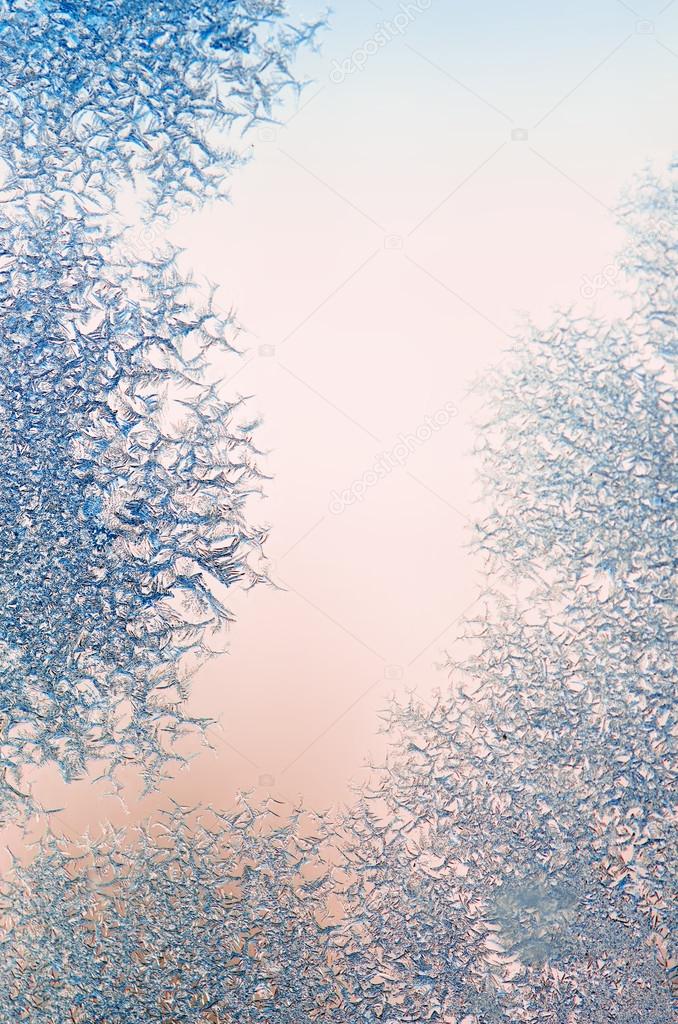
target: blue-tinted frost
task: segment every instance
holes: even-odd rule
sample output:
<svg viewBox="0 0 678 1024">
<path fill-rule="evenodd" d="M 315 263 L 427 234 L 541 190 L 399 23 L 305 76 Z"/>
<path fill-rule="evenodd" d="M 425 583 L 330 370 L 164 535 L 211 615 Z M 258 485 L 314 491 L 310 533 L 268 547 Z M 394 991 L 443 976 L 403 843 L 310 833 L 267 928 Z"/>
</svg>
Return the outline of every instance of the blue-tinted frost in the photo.
<svg viewBox="0 0 678 1024">
<path fill-rule="evenodd" d="M 343 816 L 310 817 L 272 802 L 264 816 L 244 802 L 236 815 L 177 807 L 140 830 L 67 844 L 48 833 L 29 864 L 16 863 L 1 887 L 0 1024 L 269 1023 L 401 1024 L 435 1020 L 439 1024 L 667 1024 L 672 1018 L 675 857 L 675 527 L 676 167 L 664 180 L 648 178 L 630 191 L 623 211 L 632 239 L 625 255 L 633 312 L 615 324 L 564 311 L 547 330 L 529 329 L 512 363 L 492 377 L 477 453 L 487 497 L 475 537 L 493 586 L 482 613 L 466 622 L 467 656 L 451 666 L 451 690 L 435 702 L 392 707 L 392 754 Z M 232 158 L 213 147 L 221 129 L 267 116 L 270 102 L 290 79 L 287 59 L 312 30 L 277 29 L 278 3 L 71 3 L 0 1 L 0 152 L 3 186 L 0 220 L 0 744 L 6 805 L 17 802 L 25 763 L 53 761 L 71 778 L 93 757 L 141 764 L 152 781 L 183 728 L 181 655 L 205 656 L 229 617 L 224 594 L 235 580 L 255 581 L 247 554 L 262 538 L 244 517 L 244 500 L 258 479 L 250 427 L 238 427 L 238 404 L 214 379 L 212 353 L 228 348 L 232 325 L 212 308 L 195 306 L 171 253 L 134 263 L 103 221 L 124 177 L 146 183 L 147 215 L 161 216 L 221 193 Z"/>
<path fill-rule="evenodd" d="M 323 816 L 308 823 L 272 802 L 267 821 L 247 807 L 241 818 L 212 817 L 206 831 L 185 809 L 175 808 L 160 830 L 167 853 L 157 851 L 156 824 L 132 838 L 104 836 L 77 864 L 49 837 L 29 867 L 17 866 L 4 887 L 5 924 L 0 972 L 0 1020 L 117 1024 L 121 1021 L 380 1024 L 533 1024 L 666 1024 L 675 1018 L 670 986 L 675 979 L 675 822 L 672 805 L 676 790 L 674 663 L 669 629 L 673 616 L 675 421 L 671 375 L 675 278 L 665 272 L 667 234 L 653 257 L 652 225 L 642 234 L 644 187 L 630 215 L 639 234 L 626 255 L 637 290 L 635 312 L 624 322 L 606 325 L 564 314 L 549 330 L 533 332 L 488 385 L 489 416 L 480 433 L 479 464 L 487 486 L 485 512 L 476 529 L 477 546 L 489 560 L 494 587 L 481 614 L 465 623 L 469 655 L 451 667 L 451 691 L 433 703 L 395 704 L 387 721 L 394 740 L 388 760 L 342 816 Z M 652 209 L 673 220 L 672 179 L 654 186 Z M 252 863 L 238 883 L 245 854 Z"/>
<path fill-rule="evenodd" d="M 235 157 L 229 146 L 229 129 L 243 130 L 273 117 L 274 102 L 284 88 L 296 87 L 289 66 L 299 45 L 312 39 L 317 25 L 292 26 L 284 21 L 285 7 L 281 0 L 205 0 L 193 5 L 180 0 L 77 0 L 0 0 L 0 122 L 3 128 L 0 155 L 10 170 L 5 193 L 23 192 L 46 202 L 70 200 L 83 215 L 109 209 L 121 179 L 142 176 L 151 189 L 150 210 L 162 214 L 175 212 L 178 204 L 194 206 L 223 193 Z"/>
<path fill-rule="evenodd" d="M 675 806 L 677 787 L 675 680 L 676 456 L 675 364 L 677 269 L 676 166 L 665 181 L 645 180 L 629 195 L 624 212 L 633 239 L 625 255 L 633 309 L 625 320 L 607 324 L 566 311 L 546 330 L 533 329 L 487 384 L 488 413 L 479 433 L 478 459 L 485 488 L 485 511 L 476 528 L 477 552 L 486 558 L 491 585 L 482 614 L 466 623 L 468 657 L 451 665 L 452 690 L 434 706 L 395 707 L 389 723 L 395 739 L 392 759 L 347 819 L 347 919 L 341 948 L 349 1001 L 361 1021 L 432 1020 L 470 1024 L 523 1021 L 667 1024 L 674 1016 L 677 854 Z"/>
<path fill-rule="evenodd" d="M 197 5 L 178 2 L 0 0 L 0 617 L 0 821 L 26 792 L 25 766 L 53 762 L 69 780 L 95 757 L 113 766 L 134 760 L 152 783 L 188 722 L 182 713 L 187 673 L 216 646 L 229 620 L 226 592 L 233 583 L 257 581 L 248 556 L 264 537 L 245 517 L 245 499 L 259 485 L 253 427 L 213 369 L 231 349 L 235 332 L 230 316 L 197 299 L 189 282 L 179 277 L 172 248 L 139 260 L 110 217 L 123 181 L 131 180 L 145 197 L 146 231 L 181 207 L 194 208 L 222 193 L 236 157 L 222 152 L 232 130 L 270 117 L 275 98 L 293 82 L 288 65 L 299 45 L 313 39 L 314 26 L 290 27 L 278 0 L 211 0 Z"/>
<path fill-rule="evenodd" d="M 246 558 L 262 538 L 243 515 L 247 494 L 257 487 L 256 450 L 238 409 L 208 372 L 214 351 L 228 351 L 229 324 L 208 308 L 192 308 L 190 291 L 169 265 L 146 266 L 141 277 L 125 264 L 117 266 L 82 235 L 81 225 L 57 217 L 36 221 L 32 238 L 16 246 L 0 281 L 3 332 L 0 363 L 0 507 L 0 636 L 5 654 L 1 666 L 0 710 L 5 724 L 2 752 L 5 763 L 56 761 L 68 776 L 79 773 L 93 754 L 117 761 L 141 758 L 149 773 L 161 758 L 162 738 L 181 723 L 178 658 L 189 651 L 201 657 L 209 652 L 211 636 L 230 619 L 223 598 L 233 582 L 257 579 Z M 4 224 L 3 237 L 16 240 L 10 224 Z"/>
<path fill-rule="evenodd" d="M 343 1020 L 330 1014 L 333 984 L 322 940 L 322 924 L 314 915 L 319 891 L 327 889 L 327 869 L 304 878 L 308 857 L 322 836 L 322 824 L 297 811 L 282 825 L 274 813 L 258 813 L 244 800 L 236 814 L 226 815 L 206 809 L 195 811 L 177 806 L 150 825 L 127 834 L 109 830 L 96 841 L 50 842 L 40 859 L 0 889 L 0 951 L 0 1020 L 5 1024 L 27 1021 L 43 1024 L 158 1024 L 291 1021 L 308 1024 L 314 1019 Z"/>
</svg>

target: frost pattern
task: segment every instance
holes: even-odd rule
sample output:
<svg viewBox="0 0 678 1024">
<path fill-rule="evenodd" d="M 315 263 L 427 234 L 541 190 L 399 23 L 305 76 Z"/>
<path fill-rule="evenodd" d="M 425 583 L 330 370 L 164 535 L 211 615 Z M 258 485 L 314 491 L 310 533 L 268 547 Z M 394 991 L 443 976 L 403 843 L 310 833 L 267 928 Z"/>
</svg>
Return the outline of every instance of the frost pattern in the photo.
<svg viewBox="0 0 678 1024">
<path fill-rule="evenodd" d="M 467 623 L 468 657 L 451 666 L 451 691 L 436 701 L 391 708 L 392 753 L 342 817 L 315 816 L 271 803 L 261 813 L 243 798 L 237 814 L 177 806 L 139 830 L 113 832 L 69 846 L 48 831 L 30 863 L 17 861 L 0 889 L 0 1018 L 1 1024 L 306 1023 L 573 1024 L 666 1024 L 672 1017 L 675 856 L 676 729 L 674 692 L 675 522 L 676 172 L 664 180 L 648 178 L 630 193 L 623 211 L 633 240 L 624 258 L 634 290 L 632 314 L 613 324 L 565 312 L 546 330 L 530 329 L 510 368 L 489 381 L 490 412 L 477 453 L 488 493 L 476 540 L 494 586 L 483 614 Z M 95 759 L 142 764 L 152 784 L 179 734 L 192 726 L 180 708 L 187 688 L 177 666 L 208 654 L 229 618 L 223 596 L 235 579 L 256 580 L 246 555 L 262 538 L 244 517 L 244 500 L 258 480 L 251 430 L 212 373 L 212 351 L 231 347 L 232 324 L 212 307 L 196 308 L 169 252 L 135 263 L 104 224 L 122 179 L 145 182 L 148 216 L 162 217 L 220 194 L 234 159 L 213 141 L 223 128 L 268 116 L 270 102 L 290 79 L 287 60 L 313 29 L 273 29 L 283 9 L 263 2 L 73 4 L 46 0 L 0 0 L 2 214 L 0 269 L 0 530 L 0 750 L 7 807 L 21 797 L 22 766 L 50 760 L 70 779 Z"/>
<path fill-rule="evenodd" d="M 122 183 L 129 179 L 145 198 L 146 229 L 182 208 L 194 208 L 222 193 L 236 157 L 220 150 L 231 129 L 266 119 L 280 90 L 294 83 L 288 66 L 299 44 L 311 41 L 316 26 L 282 26 L 283 6 L 275 0 L 211 0 L 196 6 L 178 2 L 0 0 L 0 483 L 0 821 L 29 801 L 25 767 L 53 762 L 68 781 L 84 772 L 93 759 L 105 762 L 105 772 L 134 761 L 152 786 L 182 735 L 199 724 L 183 715 L 188 679 L 202 659 L 221 647 L 230 616 L 225 602 L 230 585 L 260 580 L 247 556 L 263 541 L 264 531 L 248 524 L 244 502 L 259 485 L 252 422 L 215 372 L 219 357 L 235 351 L 236 325 L 209 299 L 202 306 L 176 268 L 176 254 L 170 247 L 139 260 L 129 248 L 129 232 L 115 233 L 110 215 Z"/>
<path fill-rule="evenodd" d="M 87 756 L 105 757 L 113 763 L 142 759 L 150 775 L 162 758 L 162 738 L 180 726 L 182 689 L 176 662 L 190 651 L 200 658 L 210 652 L 210 638 L 229 618 L 223 595 L 236 580 L 256 581 L 246 557 L 262 538 L 244 519 L 244 502 L 258 481 L 251 430 L 235 426 L 236 406 L 207 375 L 211 349 L 228 349 L 229 326 L 209 309 L 192 309 L 186 287 L 169 266 L 147 266 L 141 279 L 129 278 L 129 267 L 112 265 L 99 248 L 83 241 L 79 224 L 55 218 L 42 223 L 0 277 L 4 334 L 0 372 L 2 543 L 0 557 L 0 633 L 4 651 L 0 705 L 5 722 L 3 756 L 10 763 L 56 761 L 68 779 L 84 771 Z"/>
<path fill-rule="evenodd" d="M 2 159 L 10 171 L 6 188 L 51 203 L 68 201 L 84 215 L 109 210 L 119 181 L 141 175 L 150 190 L 149 209 L 159 215 L 174 213 L 178 206 L 194 207 L 223 193 L 236 155 L 223 144 L 233 127 L 246 128 L 272 118 L 273 105 L 283 89 L 296 86 L 289 66 L 300 44 L 311 41 L 318 25 L 280 26 L 286 9 L 281 0 L 206 0 L 194 5 L 181 0 L 0 0 L 0 120 L 2 124 Z"/>
<path fill-rule="evenodd" d="M 487 509 L 475 532 L 493 587 L 482 615 L 466 624 L 468 657 L 451 665 L 452 689 L 433 708 L 417 703 L 394 708 L 388 725 L 395 735 L 393 759 L 363 794 L 360 807 L 347 818 L 347 922 L 342 950 L 350 1003 L 362 1021 L 432 1020 L 470 1024 L 523 1021 L 668 1024 L 674 1018 L 669 985 L 675 978 L 676 791 L 675 612 L 676 481 L 675 347 L 678 166 L 665 182 L 648 179 L 629 198 L 624 212 L 633 238 L 624 262 L 632 272 L 633 313 L 612 325 L 565 312 L 546 330 L 533 329 L 516 350 L 511 368 L 502 367 L 488 382 L 489 412 L 477 446 Z"/>
<path fill-rule="evenodd" d="M 469 655 L 451 666 L 451 687 L 434 701 L 393 705 L 387 723 L 393 739 L 390 755 L 342 815 L 308 816 L 270 801 L 262 813 L 246 802 L 235 816 L 179 807 L 135 835 L 109 833 L 74 850 L 48 835 L 31 864 L 16 863 L 3 888 L 0 972 L 0 1021 L 90 1024 L 133 1022 L 341 1024 L 610 1024 L 665 1024 L 674 1019 L 675 853 L 676 731 L 672 645 L 676 420 L 669 358 L 675 347 L 675 243 L 655 223 L 675 225 L 676 167 L 667 182 L 641 183 L 626 212 L 633 240 L 625 257 L 637 289 L 633 314 L 614 325 L 563 313 L 548 330 L 533 330 L 489 385 L 489 416 L 481 431 L 478 458 L 487 492 L 476 538 L 495 585 L 483 613 L 465 623 Z"/>
<path fill-rule="evenodd" d="M 317 845 L 313 816 L 294 811 L 282 826 L 272 811 L 257 812 L 244 798 L 237 812 L 230 816 L 205 808 L 199 811 L 177 806 L 150 825 L 130 835 L 108 831 L 100 839 L 75 845 L 52 841 L 42 859 L 22 873 L 21 882 L 0 892 L 2 958 L 0 962 L 0 1019 L 4 1022 L 30 1021 L 39 1024 L 130 1024 L 244 1021 L 263 1024 L 273 1019 L 310 1022 L 331 1000 L 331 976 L 323 955 L 321 924 L 315 920 L 313 893 L 326 886 L 322 874 L 304 878 L 309 855 Z M 34 973 L 36 951 L 45 969 Z"/>
</svg>

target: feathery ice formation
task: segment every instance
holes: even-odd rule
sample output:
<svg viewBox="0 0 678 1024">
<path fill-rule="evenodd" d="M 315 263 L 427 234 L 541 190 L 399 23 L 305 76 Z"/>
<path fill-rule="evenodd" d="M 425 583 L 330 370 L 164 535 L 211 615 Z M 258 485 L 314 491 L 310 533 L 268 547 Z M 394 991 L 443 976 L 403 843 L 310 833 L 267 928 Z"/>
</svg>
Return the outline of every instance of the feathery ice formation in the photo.
<svg viewBox="0 0 678 1024">
<path fill-rule="evenodd" d="M 84 844 L 75 869 L 55 838 L 45 842 L 31 866 L 16 864 L 3 889 L 0 1022 L 111 1024 L 146 1021 L 198 1024 L 312 1024 L 419 1024 L 666 1024 L 674 1018 L 675 852 L 676 732 L 671 574 L 675 558 L 675 352 L 676 166 L 666 182 L 647 180 L 631 195 L 625 212 L 633 240 L 626 254 L 632 308 L 625 319 L 609 324 L 565 313 L 546 331 L 533 331 L 489 386 L 490 414 L 482 429 L 478 456 L 487 492 L 476 539 L 493 575 L 485 613 L 466 622 L 469 655 L 451 668 L 450 693 L 434 702 L 392 707 L 392 753 L 341 818 L 318 817 L 309 836 L 297 810 L 274 826 L 247 806 L 242 817 L 195 823 L 195 812 L 177 807 L 159 845 L 150 826 L 140 835 L 141 856 L 128 854 L 125 836 Z"/>
<path fill-rule="evenodd" d="M 676 980 L 675 936 L 677 737 L 675 686 L 676 437 L 675 378 L 678 165 L 665 182 L 648 179 L 629 198 L 625 212 L 633 240 L 623 260 L 632 275 L 629 316 L 612 325 L 565 313 L 547 330 L 534 331 L 516 350 L 512 367 L 503 366 L 488 383 L 489 411 L 477 450 L 487 509 L 476 530 L 477 547 L 487 558 L 491 583 L 486 612 L 466 624 L 469 656 L 451 666 L 453 689 L 432 708 L 425 704 L 393 709 L 394 756 L 347 821 L 349 842 L 344 975 L 350 978 L 351 1019 L 400 1021 L 531 1022 L 554 1024 L 664 1024 L 673 1019 L 670 984 Z"/>
<path fill-rule="evenodd" d="M 328 871 L 308 866 L 323 837 L 323 823 L 296 808 L 281 822 L 273 803 L 269 811 L 256 811 L 244 797 L 236 813 L 229 816 L 208 808 L 191 809 L 177 805 L 150 824 L 129 834 L 108 830 L 97 840 L 75 844 L 50 840 L 41 858 L 22 872 L 20 887 L 0 885 L 2 957 L 0 961 L 0 1021 L 42 1024 L 162 1024 L 288 1021 L 343 1020 L 326 1015 L 334 996 L 322 938 L 323 926 L 314 916 L 320 892 L 328 890 Z M 45 969 L 35 973 L 37 950 Z"/>
<path fill-rule="evenodd" d="M 223 146 L 233 126 L 245 129 L 272 118 L 273 105 L 283 89 L 297 86 L 289 68 L 299 46 L 311 42 L 319 25 L 284 25 L 285 5 L 279 0 L 206 0 L 190 5 L 181 0 L 78 0 L 0 0 L 0 63 L 4 69 L 0 87 L 0 157 L 8 172 L 5 190 L 46 204 L 67 203 L 83 216 L 111 210 L 122 180 L 141 178 L 150 190 L 149 209 L 155 215 L 174 213 L 180 205 L 194 208 L 223 193 L 236 156 Z"/>
<path fill-rule="evenodd" d="M 176 269 L 173 249 L 138 260 L 110 218 L 122 183 L 131 181 L 144 197 L 147 228 L 179 208 L 195 208 L 221 193 L 236 158 L 218 149 L 230 129 L 266 119 L 283 87 L 293 84 L 289 64 L 298 46 L 313 39 L 314 26 L 283 26 L 284 7 L 276 0 L 210 0 L 201 4 L 38 0 L 0 0 L 0 413 L 0 770 L 0 822 L 30 802 L 25 768 L 51 761 L 71 780 L 93 759 L 139 764 L 151 785 L 178 736 L 194 725 L 182 716 L 188 674 L 222 636 L 230 617 L 223 602 L 229 585 L 260 579 L 247 560 L 264 533 L 248 524 L 244 501 L 259 486 L 252 432 L 239 400 L 227 397 L 214 369 L 220 355 L 233 349 L 234 324 L 208 300 L 201 309 Z"/>
<path fill-rule="evenodd" d="M 209 375 L 212 349 L 228 350 L 229 324 L 210 309 L 194 310 L 185 284 L 167 264 L 147 265 L 139 278 L 127 265 L 116 266 L 83 235 L 81 224 L 55 216 L 35 221 L 35 230 L 0 272 L 3 336 L 0 369 L 2 538 L 0 548 L 0 703 L 3 763 L 16 773 L 23 763 L 57 762 L 67 779 L 80 774 L 91 756 L 117 763 L 140 760 L 150 777 L 161 764 L 172 730 L 181 728 L 182 681 L 176 665 L 189 652 L 204 657 L 230 615 L 222 602 L 227 588 L 240 579 L 249 585 L 258 579 L 246 557 L 262 538 L 243 516 L 246 496 L 258 483 L 250 428 L 236 426 L 237 403 L 229 403 Z M 12 225 L 4 224 L 3 238 L 12 237 Z"/>
</svg>

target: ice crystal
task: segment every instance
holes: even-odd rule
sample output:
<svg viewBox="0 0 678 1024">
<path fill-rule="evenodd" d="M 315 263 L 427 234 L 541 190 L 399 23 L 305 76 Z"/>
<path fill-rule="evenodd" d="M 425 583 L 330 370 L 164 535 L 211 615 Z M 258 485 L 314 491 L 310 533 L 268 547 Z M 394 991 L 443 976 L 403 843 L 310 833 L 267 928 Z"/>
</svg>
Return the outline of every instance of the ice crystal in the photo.
<svg viewBox="0 0 678 1024">
<path fill-rule="evenodd" d="M 252 433 L 237 396 L 227 395 L 214 370 L 218 355 L 233 351 L 234 324 L 210 299 L 201 303 L 177 271 L 172 247 L 141 260 L 129 247 L 129 232 L 116 235 L 110 218 L 123 180 L 131 180 L 145 198 L 146 229 L 153 232 L 162 216 L 199 205 L 222 193 L 236 157 L 223 150 L 238 123 L 245 128 L 269 116 L 280 90 L 293 83 L 289 63 L 299 45 L 312 39 L 316 27 L 283 25 L 284 6 L 276 0 L 211 0 L 191 7 L 175 2 L 0 0 L 0 413 L 0 770 L 0 820 L 27 799 L 25 766 L 55 763 L 67 780 L 83 772 L 94 757 L 114 766 L 134 761 L 151 784 L 191 723 L 182 712 L 188 672 L 218 645 L 230 615 L 224 603 L 227 587 L 259 578 L 247 558 L 264 534 L 245 519 L 245 499 L 259 482 Z"/>
<path fill-rule="evenodd" d="M 207 0 L 189 5 L 180 0 L 78 0 L 1 0 L 0 5 L 0 64 L 4 70 L 0 84 L 0 156 L 8 168 L 7 195 L 19 191 L 49 202 L 70 200 L 84 214 L 109 209 L 121 179 L 142 177 L 150 187 L 149 208 L 156 213 L 172 213 L 180 205 L 194 206 L 222 193 L 235 155 L 227 146 L 230 128 L 245 128 L 273 117 L 273 105 L 281 90 L 294 84 L 289 65 L 299 45 L 312 39 L 316 26 L 283 24 L 285 9 L 280 0 Z"/>
<path fill-rule="evenodd" d="M 629 195 L 623 212 L 633 239 L 625 256 L 632 310 L 614 324 L 566 311 L 548 329 L 531 329 L 512 362 L 489 381 L 489 410 L 478 447 L 487 507 L 475 534 L 493 584 L 484 612 L 466 622 L 467 655 L 451 667 L 448 695 L 391 709 L 392 754 L 341 819 L 305 818 L 299 809 L 259 813 L 244 799 L 236 814 L 178 807 L 133 834 L 112 832 L 71 845 L 48 833 L 31 861 L 17 861 L 1 888 L 0 1021 L 63 1024 L 334 1022 L 338 1024 L 514 1024 L 665 1024 L 672 1019 L 676 784 L 674 675 L 675 461 L 676 167 L 666 179 L 647 178 Z M 95 758 L 141 764 L 151 780 L 190 721 L 182 713 L 185 658 L 209 654 L 229 616 L 223 596 L 235 579 L 255 580 L 247 555 L 262 538 L 246 521 L 242 503 L 258 479 L 251 434 L 213 374 L 212 351 L 230 348 L 231 324 L 210 305 L 198 309 L 175 269 L 174 253 L 130 262 L 104 222 L 122 178 L 146 179 L 149 213 L 160 215 L 220 193 L 230 162 L 214 148 L 217 129 L 266 116 L 268 102 L 289 78 L 287 58 L 312 29 L 271 31 L 281 7 L 253 0 L 198 5 L 0 0 L 2 212 L 0 220 L 0 530 L 0 750 L 6 803 L 19 798 L 25 764 L 52 762 L 70 779 Z"/>
<path fill-rule="evenodd" d="M 234 815 L 177 806 L 152 822 L 131 832 L 107 830 L 100 838 L 75 844 L 50 838 L 39 860 L 0 887 L 0 908 L 4 916 L 0 930 L 0 1021 L 5 1024 L 29 1021 L 38 1024 L 157 1024 L 289 1021 L 308 1022 L 332 1002 L 332 976 L 326 964 L 321 923 L 314 914 L 321 892 L 327 888 L 328 870 L 304 876 L 308 856 L 320 840 L 313 818 L 296 808 L 281 825 L 274 806 L 269 814 L 254 809 L 245 798 Z"/>
<path fill-rule="evenodd" d="M 675 724 L 668 629 L 673 600 L 669 587 L 674 416 L 669 398 L 670 318 L 657 315 L 656 296 L 669 297 L 670 280 L 654 288 L 650 276 L 639 284 L 635 311 L 622 323 L 606 325 L 570 316 L 525 340 L 512 364 L 489 383 L 493 409 L 481 433 L 481 463 L 488 490 L 487 511 L 477 527 L 478 546 L 489 558 L 495 587 L 484 612 L 466 623 L 468 654 L 452 671 L 451 691 L 435 701 L 394 705 L 388 723 L 394 737 L 391 754 L 342 817 L 315 819 L 310 835 L 296 811 L 265 826 L 247 804 L 242 816 L 215 815 L 207 825 L 181 807 L 171 812 L 160 842 L 152 828 L 142 830 L 131 855 L 125 837 L 106 837 L 84 848 L 76 870 L 56 839 L 43 845 L 31 866 L 17 865 L 5 884 L 0 1019 L 97 1024 L 147 1020 L 363 1024 L 534 1024 L 666 1024 L 673 1019 L 671 944 L 676 861 L 671 800 L 675 790 Z"/>
<path fill-rule="evenodd" d="M 393 708 L 394 754 L 346 820 L 345 919 L 340 956 L 351 1013 L 363 1021 L 574 1022 L 640 1021 L 663 1024 L 673 1019 L 670 986 L 675 967 L 671 946 L 676 929 L 673 895 L 676 879 L 675 799 L 677 778 L 674 654 L 676 516 L 675 314 L 676 310 L 676 172 L 666 182 L 650 179 L 629 197 L 625 214 L 633 235 L 624 261 L 630 272 L 630 315 L 614 324 L 564 312 L 549 329 L 533 330 L 518 347 L 511 367 L 502 366 L 487 384 L 490 412 L 480 430 L 479 453 L 486 505 L 475 534 L 493 584 L 483 614 L 466 624 L 467 658 L 451 665 L 452 690 L 433 707 L 418 703 Z"/>
<path fill-rule="evenodd" d="M 81 224 L 55 216 L 35 222 L 30 240 L 4 222 L 3 237 L 12 243 L 0 275 L 0 307 L 3 325 L 0 366 L 2 540 L 0 545 L 2 754 L 5 766 L 54 760 L 68 777 L 83 770 L 88 756 L 104 757 L 114 762 L 140 758 L 149 772 L 181 722 L 181 656 L 207 654 L 229 615 L 222 599 L 235 581 L 255 582 L 246 555 L 261 542 L 260 532 L 248 525 L 244 513 L 245 498 L 258 484 L 251 431 L 210 371 L 212 349 L 228 350 L 231 326 L 211 308 L 192 308 L 190 290 L 168 264 L 146 264 L 140 277 L 125 263 L 117 266 L 82 234 Z"/>
</svg>

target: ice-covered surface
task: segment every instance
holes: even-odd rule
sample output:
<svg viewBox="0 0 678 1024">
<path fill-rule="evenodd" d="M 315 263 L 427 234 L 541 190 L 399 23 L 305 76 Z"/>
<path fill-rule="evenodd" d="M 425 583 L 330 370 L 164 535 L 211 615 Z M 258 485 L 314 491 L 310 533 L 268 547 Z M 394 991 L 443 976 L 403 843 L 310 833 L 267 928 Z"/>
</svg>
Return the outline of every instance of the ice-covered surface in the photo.
<svg viewBox="0 0 678 1024">
<path fill-rule="evenodd" d="M 285 5 L 278 0 L 207 0 L 193 5 L 179 0 L 78 0 L 2 0 L 0 7 L 0 117 L 3 123 L 0 156 L 10 170 L 6 188 L 37 196 L 42 202 L 69 201 L 83 214 L 110 210 L 120 180 L 141 175 L 151 187 L 149 207 L 154 214 L 173 213 L 179 204 L 193 207 L 223 193 L 235 157 L 230 148 L 229 129 L 243 130 L 273 116 L 273 105 L 283 89 L 296 86 L 289 66 L 299 45 L 312 40 L 316 26 L 293 26 L 285 21 Z"/>
<path fill-rule="evenodd" d="M 391 708 L 392 754 L 342 817 L 312 816 L 271 804 L 263 816 L 244 800 L 237 815 L 176 807 L 139 830 L 67 843 L 47 833 L 26 864 L 21 856 L 1 886 L 0 1021 L 57 1024 L 363 1022 L 666 1024 L 670 1019 L 676 869 L 675 795 L 675 503 L 676 167 L 662 180 L 646 179 L 631 190 L 624 209 L 631 240 L 624 259 L 635 310 L 624 322 L 606 323 L 566 310 L 546 329 L 528 328 L 512 359 L 488 383 L 488 416 L 479 429 L 478 461 L 487 494 L 475 538 L 491 580 L 484 613 L 465 623 L 470 655 L 450 668 L 451 689 L 436 701 Z M 50 761 L 71 779 L 93 758 L 141 765 L 151 784 L 183 729 L 184 672 L 216 645 L 229 618 L 224 594 L 233 582 L 256 580 L 246 555 L 262 538 L 244 517 L 243 502 L 258 479 L 251 429 L 212 375 L 212 352 L 232 345 L 233 325 L 213 308 L 197 308 L 174 268 L 174 253 L 130 261 L 104 219 L 123 177 L 146 179 L 149 214 L 160 216 L 220 193 L 231 162 L 209 149 L 212 129 L 256 119 L 289 76 L 287 58 L 311 30 L 272 32 L 277 3 L 91 4 L 0 2 L 2 211 L 0 218 L 0 560 L 0 742 L 6 811 L 22 801 L 22 766 Z"/>
<path fill-rule="evenodd" d="M 488 557 L 493 585 L 483 613 L 465 623 L 471 651 L 463 663 L 450 665 L 451 688 L 435 702 L 394 705 L 387 720 L 393 743 L 390 756 L 343 815 L 312 818 L 271 804 L 266 822 L 245 803 L 242 818 L 210 814 L 206 831 L 192 812 L 176 807 L 159 827 L 152 824 L 136 836 L 106 836 L 70 867 L 73 851 L 48 838 L 29 867 L 17 863 L 5 884 L 0 1020 L 83 1021 L 293 1022 L 495 1024 L 538 1021 L 547 1024 L 666 1024 L 673 1019 L 676 841 L 672 803 L 676 790 L 674 668 L 671 642 L 675 418 L 669 360 L 674 333 L 670 233 L 655 237 L 644 230 L 627 251 L 637 310 L 625 323 L 603 324 L 565 313 L 546 331 L 534 330 L 488 383 L 488 416 L 479 433 L 479 465 L 488 493 L 476 533 L 478 556 Z M 646 195 L 673 225 L 672 176 L 663 186 L 647 184 L 635 191 L 633 225 L 640 226 Z M 86 869 L 95 849 L 99 867 Z"/>
<path fill-rule="evenodd" d="M 485 514 L 476 527 L 477 549 L 487 557 L 491 586 L 485 613 L 465 626 L 474 651 L 463 664 L 451 665 L 452 690 L 433 709 L 424 704 L 394 709 L 389 725 L 396 735 L 393 759 L 346 822 L 353 839 L 345 964 L 352 967 L 351 1000 L 370 1021 L 383 1004 L 383 1019 L 460 1021 L 665 1022 L 673 1019 L 669 985 L 674 975 L 676 852 L 675 810 L 676 776 L 675 651 L 671 631 L 675 621 L 676 426 L 674 365 L 676 326 L 676 168 L 663 183 L 649 180 L 632 192 L 626 213 L 633 231 L 626 259 L 637 311 L 624 323 L 600 324 L 575 312 L 564 313 L 546 330 L 534 330 L 488 383 L 488 418 L 480 429 L 477 455 L 486 493 Z"/>
<path fill-rule="evenodd" d="M 114 765 L 134 761 L 152 783 L 177 737 L 190 726 L 182 711 L 187 676 L 201 659 L 223 644 L 228 586 L 257 581 L 247 555 L 264 537 L 245 517 L 245 499 L 259 484 L 253 428 L 237 394 L 227 393 L 220 380 L 237 332 L 230 316 L 179 277 L 172 248 L 141 256 L 111 216 L 124 180 L 139 187 L 148 232 L 168 213 L 199 206 L 222 191 L 236 159 L 210 147 L 229 142 L 229 130 L 271 116 L 274 99 L 293 82 L 288 64 L 298 46 L 313 39 L 314 27 L 287 25 L 279 2 L 135 3 L 79 3 L 3 0 L 0 4 L 0 524 L 0 768 L 0 821 L 24 801 L 27 765 L 56 764 L 67 780 L 79 774 L 93 757 Z"/>
<path fill-rule="evenodd" d="M 0 297 L 3 329 L 0 364 L 1 559 L 0 589 L 2 753 L 5 765 L 54 760 L 69 778 L 83 769 L 87 757 L 141 761 L 152 775 L 172 730 L 180 726 L 181 655 L 205 656 L 230 616 L 223 602 L 227 588 L 237 581 L 250 583 L 257 579 L 246 558 L 261 536 L 246 520 L 243 503 L 258 481 L 252 435 L 236 402 L 230 402 L 209 372 L 212 350 L 228 350 L 232 329 L 219 313 L 192 307 L 190 291 L 168 265 L 146 265 L 138 276 L 134 267 L 116 266 L 83 233 L 80 223 L 54 217 L 37 221 L 32 237 L 20 240 L 7 223 L 2 237 L 11 239 L 12 253 L 0 275 Z"/>
<path fill-rule="evenodd" d="M 321 922 L 314 915 L 319 892 L 327 889 L 328 871 L 308 870 L 309 860 L 322 837 L 322 823 L 294 809 L 282 824 L 272 804 L 270 813 L 255 811 L 244 797 L 238 810 L 231 815 L 176 806 L 150 825 L 128 834 L 111 830 L 96 840 L 76 844 L 49 840 L 40 859 L 23 873 L 18 887 L 11 882 L 0 890 L 0 909 L 4 915 L 0 931 L 0 1021 L 48 1024 L 129 1024 L 243 1021 L 308 1021 L 331 1002 L 332 976 L 325 959 Z"/>
</svg>

